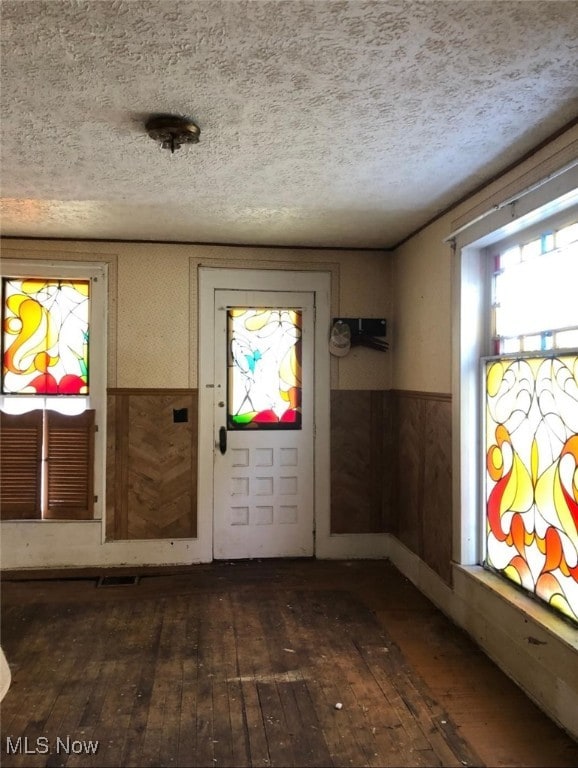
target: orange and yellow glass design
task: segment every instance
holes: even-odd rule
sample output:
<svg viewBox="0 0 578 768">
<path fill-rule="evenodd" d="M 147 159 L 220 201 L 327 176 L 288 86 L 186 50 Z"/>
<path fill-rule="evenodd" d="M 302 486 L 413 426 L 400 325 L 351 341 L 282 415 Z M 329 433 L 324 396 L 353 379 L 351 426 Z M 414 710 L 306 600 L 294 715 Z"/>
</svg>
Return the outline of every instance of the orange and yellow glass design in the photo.
<svg viewBox="0 0 578 768">
<path fill-rule="evenodd" d="M 301 311 L 281 308 L 238 308 L 228 309 L 228 429 L 301 429 L 301 336 L 302 332 Z"/>
<path fill-rule="evenodd" d="M 2 300 L 3 308 L 2 355 L 3 359 L 2 392 L 6 395 L 87 395 L 89 386 L 88 375 L 89 313 L 90 280 L 19 279 L 4 278 Z"/>
<path fill-rule="evenodd" d="M 533 357 L 487 361 L 485 365 L 486 399 L 485 452 L 486 458 L 486 564 L 568 617 L 578 622 L 578 355 L 561 354 L 555 357 Z"/>
</svg>

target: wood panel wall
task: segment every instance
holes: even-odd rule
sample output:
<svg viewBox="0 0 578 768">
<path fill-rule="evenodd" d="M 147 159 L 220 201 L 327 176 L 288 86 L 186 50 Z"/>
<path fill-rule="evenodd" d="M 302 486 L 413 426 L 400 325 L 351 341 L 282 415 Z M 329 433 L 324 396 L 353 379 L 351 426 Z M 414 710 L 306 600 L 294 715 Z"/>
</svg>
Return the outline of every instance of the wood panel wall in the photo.
<svg viewBox="0 0 578 768">
<path fill-rule="evenodd" d="M 331 533 L 393 533 L 449 583 L 451 578 L 452 506 L 451 501 L 451 399 L 449 395 L 396 391 L 334 390 L 331 394 Z M 196 390 L 110 390 L 108 405 L 107 488 L 107 540 L 185 538 L 196 537 L 196 497 L 198 398 Z M 188 409 L 188 422 L 173 423 L 173 410 Z"/>
<path fill-rule="evenodd" d="M 129 390 L 115 389 L 108 392 L 107 473 L 107 509 L 106 532 L 108 540 L 196 538 L 198 394 L 196 390 Z M 174 413 L 186 409 L 188 421 L 175 422 Z"/>
<path fill-rule="evenodd" d="M 391 531 L 449 584 L 451 580 L 452 520 L 451 427 L 451 395 L 401 391 L 392 391 L 394 464 L 392 495 Z"/>
<path fill-rule="evenodd" d="M 334 390 L 331 394 L 331 533 L 365 533 L 384 532 L 389 529 L 391 512 L 392 453 L 392 428 L 391 395 L 388 391 Z"/>
<path fill-rule="evenodd" d="M 115 389 L 108 392 L 107 456 L 107 511 L 106 534 L 108 540 L 196 537 L 196 490 L 198 399 L 197 390 L 161 390 Z M 360 533 L 383 532 L 390 529 L 392 477 L 392 421 L 390 392 L 381 391 L 333 391 L 331 395 L 331 528 L 333 533 Z M 173 410 L 188 408 L 188 423 L 173 424 Z"/>
</svg>

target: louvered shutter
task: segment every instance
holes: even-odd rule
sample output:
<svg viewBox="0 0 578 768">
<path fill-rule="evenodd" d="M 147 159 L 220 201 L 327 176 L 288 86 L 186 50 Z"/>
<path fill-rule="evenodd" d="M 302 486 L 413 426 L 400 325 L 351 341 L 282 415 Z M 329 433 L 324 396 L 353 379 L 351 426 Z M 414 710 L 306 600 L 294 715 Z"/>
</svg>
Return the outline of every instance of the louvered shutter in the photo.
<svg viewBox="0 0 578 768">
<path fill-rule="evenodd" d="M 37 519 L 41 518 L 41 473 L 42 451 L 42 420 L 43 414 L 41 410 L 36 410 L 17 415 L 0 413 L 0 516 L 2 520 Z"/>
<path fill-rule="evenodd" d="M 78 415 L 70 416 L 51 411 L 46 411 L 47 421 L 47 508 L 44 514 L 45 519 L 93 519 L 94 435 L 95 410 L 88 410 Z"/>
</svg>

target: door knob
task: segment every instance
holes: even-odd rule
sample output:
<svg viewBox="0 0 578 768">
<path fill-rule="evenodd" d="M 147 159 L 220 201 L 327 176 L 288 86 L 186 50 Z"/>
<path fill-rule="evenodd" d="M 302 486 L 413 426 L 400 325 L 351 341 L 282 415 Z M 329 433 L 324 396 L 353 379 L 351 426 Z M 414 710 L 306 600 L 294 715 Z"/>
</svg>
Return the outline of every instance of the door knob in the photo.
<svg viewBox="0 0 578 768">
<path fill-rule="evenodd" d="M 219 430 L 219 447 L 221 454 L 225 454 L 227 449 L 227 431 L 226 427 L 222 426 Z"/>
</svg>

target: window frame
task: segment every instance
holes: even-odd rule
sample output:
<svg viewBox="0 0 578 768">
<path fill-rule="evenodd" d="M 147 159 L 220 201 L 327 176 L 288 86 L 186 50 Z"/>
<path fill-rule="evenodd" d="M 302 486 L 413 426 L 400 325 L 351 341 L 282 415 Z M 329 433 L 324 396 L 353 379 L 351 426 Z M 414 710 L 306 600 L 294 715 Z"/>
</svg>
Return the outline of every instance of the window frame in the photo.
<svg viewBox="0 0 578 768">
<path fill-rule="evenodd" d="M 555 222 L 562 226 L 578 216 L 578 164 L 566 171 L 537 184 L 511 202 L 494 208 L 445 238 L 453 250 L 452 269 L 453 300 L 452 307 L 452 463 L 454 469 L 452 479 L 453 534 L 452 559 L 458 566 L 479 567 L 484 559 L 485 520 L 483 498 L 482 412 L 483 400 L 481 369 L 481 358 L 492 356 L 491 278 L 493 267 L 486 250 L 498 243 L 519 240 L 521 232 L 530 235 Z M 514 594 L 515 586 L 506 585 Z"/>
<path fill-rule="evenodd" d="M 54 279 L 87 279 L 91 282 L 89 317 L 90 338 L 89 351 L 90 388 L 88 395 L 60 395 L 0 394 L 0 409 L 5 410 L 5 401 L 19 401 L 27 405 L 19 412 L 25 412 L 36 409 L 60 411 L 55 405 L 61 397 L 63 402 L 82 401 L 85 405 L 84 410 L 94 410 L 96 429 L 94 437 L 94 479 L 93 486 L 95 499 L 92 518 L 83 522 L 103 521 L 105 508 L 106 450 L 107 321 L 108 263 L 52 259 L 46 260 L 3 258 L 0 267 L 0 278 L 11 278 L 44 277 Z M 2 525 L 17 523 L 38 524 L 80 522 L 73 520 L 43 518 L 43 519 L 19 519 L 2 521 Z M 6 413 L 14 412 L 7 408 Z"/>
<path fill-rule="evenodd" d="M 486 284 L 484 290 L 486 305 L 484 309 L 485 319 L 485 344 L 486 354 L 481 355 L 479 361 L 479 481 L 479 515 L 478 542 L 479 564 L 514 589 L 521 589 L 498 569 L 488 565 L 487 504 L 487 476 L 485 464 L 486 448 L 485 440 L 487 412 L 486 403 L 486 365 L 492 362 L 540 359 L 544 360 L 553 359 L 561 356 L 578 354 L 578 346 L 557 346 L 553 338 L 551 348 L 502 352 L 496 352 L 496 341 L 500 338 L 496 335 L 494 311 L 495 307 L 494 294 L 495 261 L 497 256 L 514 246 L 521 246 L 538 238 L 547 231 L 555 232 L 578 221 L 578 205 L 560 212 L 550 215 L 529 227 L 522 229 L 517 233 L 496 241 L 481 250 L 480 257 L 484 263 L 485 277 Z M 537 601 L 550 611 L 568 621 L 573 621 L 552 607 L 535 592 L 521 588 L 529 598 Z M 533 335 L 537 336 L 551 330 L 555 334 L 559 329 L 542 328 Z M 546 253 L 536 258 L 548 258 Z"/>
</svg>

